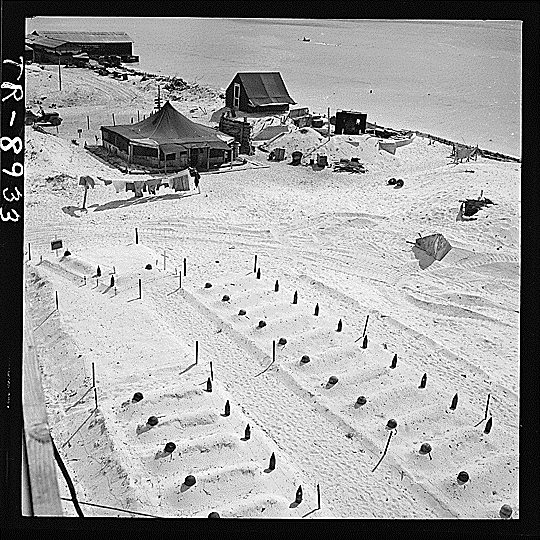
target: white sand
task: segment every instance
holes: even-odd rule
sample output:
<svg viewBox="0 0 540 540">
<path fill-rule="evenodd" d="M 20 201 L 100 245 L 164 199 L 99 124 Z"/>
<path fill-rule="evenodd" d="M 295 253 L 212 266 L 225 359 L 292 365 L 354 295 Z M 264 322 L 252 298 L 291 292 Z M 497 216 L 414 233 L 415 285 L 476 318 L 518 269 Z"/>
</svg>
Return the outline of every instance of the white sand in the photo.
<svg viewBox="0 0 540 540">
<path fill-rule="evenodd" d="M 87 213 L 80 212 L 83 193 L 76 179 L 83 174 L 111 178 L 122 175 L 68 142 L 71 134 L 47 135 L 27 129 L 26 233 L 33 258 L 27 266 L 29 299 L 42 366 L 53 434 L 59 448 L 88 416 L 94 405 L 93 391 L 78 406 L 68 409 L 91 385 L 91 365 L 95 363 L 99 410 L 61 451 L 73 476 L 80 500 L 162 516 L 205 516 L 214 509 L 224 517 L 300 517 L 317 508 L 316 484 L 321 484 L 322 508 L 307 517 L 444 518 L 497 518 L 502 503 L 518 509 L 518 385 L 520 165 L 486 160 L 452 165 L 447 147 L 418 139 L 393 155 L 375 153 L 360 136 L 357 147 L 333 137 L 333 153 L 354 156 L 363 151 L 368 174 L 351 174 L 288 166 L 290 147 L 285 162 L 268 163 L 263 152 L 250 159 L 270 167 L 201 176 L 202 195 L 165 192 L 135 200 L 103 184 L 88 192 Z M 422 270 L 407 241 L 440 231 L 454 247 L 444 259 Z M 455 222 L 460 199 L 478 197 L 481 191 L 497 204 L 481 210 L 471 222 Z M 372 472 L 387 441 L 386 421 L 394 417 L 399 423 L 383 462 Z M 49 252 L 55 234 L 72 251 L 72 259 Z M 162 416 L 157 426 L 137 436 L 134 430 L 151 415 Z M 256 377 L 272 362 L 272 340 L 288 339 L 270 370 Z M 484 410 L 489 392 L 493 429 L 484 435 Z M 178 446 L 171 458 L 154 459 L 169 440 Z M 129 515 L 85 506 L 87 515 Z M 397 190 L 385 183 L 390 176 L 404 179 L 405 187 Z M 175 268 L 181 269 L 184 256 L 188 267 L 180 290 Z M 367 350 L 358 341 L 369 313 Z M 462 469 L 470 474 L 470 483 L 460 487 L 455 479 Z M 145 394 L 142 402 L 121 407 L 138 390 Z M 432 460 L 418 452 L 423 441 L 432 444 Z M 188 490 L 181 484 L 188 473 L 196 476 L 198 482 Z M 211 360 L 214 372 L 213 392 L 205 392 Z M 302 504 L 291 507 L 299 484 L 305 493 Z M 265 472 L 272 451 L 278 460 L 275 472 Z M 78 106 L 77 114 L 94 114 L 99 106 Z M 54 310 L 54 290 L 59 292 L 60 311 L 45 319 Z M 252 271 L 255 253 L 262 273 L 260 281 Z M 222 417 L 225 400 L 230 399 L 231 417 Z M 193 367 L 195 341 L 199 341 L 199 364 Z M 448 409 L 455 393 L 460 397 L 456 411 Z M 247 423 L 252 434 L 250 441 L 241 441 Z M 367 405 L 354 407 L 359 395 L 367 396 Z M 107 287 L 114 266 L 116 291 Z M 103 271 L 99 283 L 92 277 L 98 264 Z M 331 374 L 340 378 L 335 386 L 326 388 Z M 426 389 L 417 388 L 424 373 L 428 373 Z M 397 369 L 389 369 L 394 353 L 398 354 Z M 143 299 L 138 299 L 138 279 L 142 279 Z M 308 365 L 299 363 L 303 354 L 311 356 Z M 318 318 L 312 315 L 316 302 L 321 306 Z M 112 89 L 124 82 L 105 80 Z M 255 329 L 259 320 L 266 320 L 266 328 Z M 134 244 L 136 226 L 141 243 Z M 300 301 L 291 304 L 296 290 Z M 335 331 L 341 318 L 344 330 Z"/>
</svg>

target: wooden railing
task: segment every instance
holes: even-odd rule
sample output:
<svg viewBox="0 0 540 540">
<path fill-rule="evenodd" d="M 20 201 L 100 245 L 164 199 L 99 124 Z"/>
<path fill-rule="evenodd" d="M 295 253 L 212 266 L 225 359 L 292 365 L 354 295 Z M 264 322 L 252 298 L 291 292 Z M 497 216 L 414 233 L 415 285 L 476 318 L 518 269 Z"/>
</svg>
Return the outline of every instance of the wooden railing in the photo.
<svg viewBox="0 0 540 540">
<path fill-rule="evenodd" d="M 52 442 L 47 417 L 44 395 L 38 363 L 31 319 L 27 310 L 26 298 L 24 298 L 23 309 L 24 324 L 23 363 L 23 474 L 22 482 L 23 494 L 23 507 L 25 515 L 38 516 L 63 516 L 57 477 L 57 470 L 54 458 Z"/>
</svg>

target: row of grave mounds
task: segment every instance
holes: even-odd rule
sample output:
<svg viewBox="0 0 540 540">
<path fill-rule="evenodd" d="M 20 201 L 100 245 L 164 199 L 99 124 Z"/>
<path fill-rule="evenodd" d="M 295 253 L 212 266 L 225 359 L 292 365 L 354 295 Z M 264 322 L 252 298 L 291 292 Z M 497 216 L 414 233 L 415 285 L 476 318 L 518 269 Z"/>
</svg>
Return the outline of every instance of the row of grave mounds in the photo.
<svg viewBox="0 0 540 540">
<path fill-rule="evenodd" d="M 257 426 L 252 424 L 237 404 L 217 380 L 213 382 L 212 391 L 205 390 L 197 383 L 202 377 L 199 369 L 207 370 L 205 365 L 182 373 L 181 382 L 164 390 L 140 391 L 137 400 L 131 399 L 114 408 L 117 436 L 133 449 L 131 453 L 140 463 L 153 482 L 159 484 L 160 509 L 153 512 L 163 517 L 174 516 L 207 516 L 210 511 L 216 511 L 223 517 L 249 517 L 267 501 L 275 501 L 272 511 L 268 511 L 268 517 L 294 517 L 296 510 L 291 515 L 290 502 L 296 488 L 297 474 L 282 457 L 278 449 Z M 277 454 L 278 469 L 270 475 L 268 465 L 273 451 Z M 276 474 L 280 476 L 282 485 L 289 484 L 290 494 L 276 491 Z M 232 403 L 227 412 L 228 396 Z M 242 506 L 231 502 L 242 500 Z M 249 428 L 250 438 L 245 434 Z M 288 480 L 283 482 L 283 474 Z M 250 443 L 249 438 L 257 444 Z"/>
<path fill-rule="evenodd" d="M 457 382 L 455 387 L 439 377 L 429 377 L 425 388 L 421 384 L 422 370 L 407 358 L 400 359 L 395 370 L 391 369 L 393 352 L 380 348 L 375 339 L 365 351 L 352 339 L 351 333 L 338 333 L 335 328 L 336 314 L 315 317 L 311 311 L 315 300 L 311 297 L 306 311 L 305 291 L 300 294 L 299 306 L 292 304 L 292 291 L 282 287 L 279 292 L 272 288 L 273 280 L 257 280 L 253 274 L 251 287 L 244 283 L 234 292 L 224 283 L 206 291 L 202 300 L 223 317 L 231 320 L 238 331 L 244 333 L 266 348 L 266 342 L 286 335 L 287 341 L 285 348 L 277 347 L 277 364 L 322 405 L 343 418 L 355 429 L 364 433 L 382 448 L 388 435 L 383 426 L 387 418 L 397 418 L 399 422 L 399 435 L 392 441 L 391 450 L 396 459 L 420 481 L 433 483 L 441 492 L 449 489 L 455 475 L 453 471 L 465 467 L 473 471 L 472 463 L 491 463 L 500 445 L 495 442 L 494 435 L 484 434 L 484 426 L 475 426 L 483 413 L 460 389 L 464 383 Z M 480 467 L 475 476 L 485 485 L 492 485 L 501 495 L 487 500 L 498 508 L 502 501 L 512 498 L 511 483 L 507 488 L 485 474 Z M 497 442 L 502 437 L 506 448 L 513 448 L 512 436 L 500 425 L 497 429 Z M 423 442 L 429 442 L 433 447 L 433 460 L 429 460 L 417 453 Z M 451 407 L 452 396 L 457 388 L 461 400 L 455 411 Z M 449 471 L 448 475 L 430 477 L 429 470 L 439 471 L 443 465 Z M 255 328 L 260 317 L 266 315 L 267 326 Z M 247 321 L 238 312 L 239 307 L 253 318 Z M 365 404 L 357 406 L 355 402 L 360 395 L 365 397 Z M 284 301 L 282 292 L 290 293 L 291 299 Z M 221 292 L 228 292 L 228 300 L 223 302 Z M 301 362 L 304 355 L 309 356 L 309 362 Z M 297 324 L 296 332 L 291 332 L 292 324 Z M 296 311 L 303 303 L 302 312 Z"/>
</svg>

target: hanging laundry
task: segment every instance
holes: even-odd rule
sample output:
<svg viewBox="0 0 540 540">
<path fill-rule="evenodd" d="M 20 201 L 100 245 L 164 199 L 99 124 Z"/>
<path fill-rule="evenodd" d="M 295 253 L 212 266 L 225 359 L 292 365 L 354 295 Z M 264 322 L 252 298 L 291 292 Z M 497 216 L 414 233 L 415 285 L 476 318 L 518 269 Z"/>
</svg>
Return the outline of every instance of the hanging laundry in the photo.
<svg viewBox="0 0 540 540">
<path fill-rule="evenodd" d="M 143 181 L 135 181 L 134 183 L 134 187 L 135 197 L 142 197 L 143 195 L 142 191 L 145 184 L 145 182 Z"/>
<path fill-rule="evenodd" d="M 93 188 L 94 188 L 95 183 L 93 178 L 89 176 L 81 176 L 80 178 L 79 185 L 86 186 Z"/>
<path fill-rule="evenodd" d="M 146 184 L 148 188 L 148 192 L 155 195 L 156 193 L 156 189 L 159 185 L 160 183 L 160 179 L 151 179 L 146 182 Z"/>
<path fill-rule="evenodd" d="M 116 193 L 120 193 L 122 191 L 127 191 L 126 188 L 126 186 L 127 182 L 123 180 L 114 180 L 116 181 L 112 181 L 112 184 L 115 189 Z"/>
</svg>

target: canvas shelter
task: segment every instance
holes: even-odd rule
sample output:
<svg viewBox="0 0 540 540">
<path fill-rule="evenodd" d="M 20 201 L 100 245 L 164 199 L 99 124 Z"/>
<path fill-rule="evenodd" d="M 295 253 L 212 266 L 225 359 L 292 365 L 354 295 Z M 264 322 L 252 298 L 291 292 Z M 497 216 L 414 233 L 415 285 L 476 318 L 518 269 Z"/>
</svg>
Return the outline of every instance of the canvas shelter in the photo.
<svg viewBox="0 0 540 540">
<path fill-rule="evenodd" d="M 295 102 L 288 93 L 281 75 L 279 72 L 239 72 L 233 79 L 226 90 L 226 106 L 237 111 L 241 111 L 249 113 L 259 112 L 271 114 L 277 113 L 288 112 L 290 105 L 295 104 Z"/>
<path fill-rule="evenodd" d="M 415 243 L 417 248 L 421 249 L 434 259 L 439 261 L 443 259 L 452 248 L 450 244 L 442 234 L 436 233 L 428 236 L 417 238 Z"/>
<path fill-rule="evenodd" d="M 181 170 L 189 166 L 205 170 L 229 162 L 231 149 L 229 143 L 234 139 L 212 128 L 193 122 L 179 112 L 167 101 L 159 111 L 134 124 L 111 126 L 101 126 L 103 144 L 106 149 L 122 158 L 129 163 L 140 164 L 151 168 L 168 171 Z"/>
</svg>

